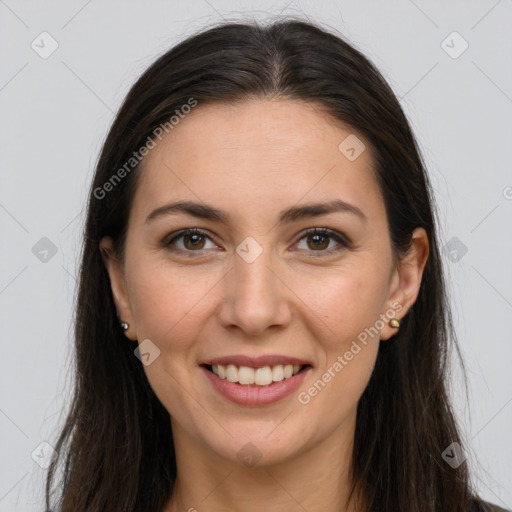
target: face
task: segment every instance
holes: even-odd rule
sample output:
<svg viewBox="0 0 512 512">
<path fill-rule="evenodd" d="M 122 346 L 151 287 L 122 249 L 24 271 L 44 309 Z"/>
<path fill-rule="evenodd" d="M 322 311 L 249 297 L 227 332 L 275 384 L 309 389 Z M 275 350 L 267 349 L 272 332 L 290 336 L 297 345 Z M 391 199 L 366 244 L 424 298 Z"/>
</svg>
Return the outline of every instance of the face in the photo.
<svg viewBox="0 0 512 512">
<path fill-rule="evenodd" d="M 288 461 L 330 440 L 349 440 L 354 430 L 357 403 L 371 376 L 379 345 L 397 332 L 387 322 L 392 318 L 402 318 L 415 300 L 427 254 L 426 235 L 418 229 L 406 265 L 394 266 L 383 197 L 372 174 L 373 162 L 371 147 L 361 134 L 332 120 L 316 106 L 294 100 L 252 100 L 234 105 L 199 105 L 147 155 L 130 214 L 124 261 L 120 263 L 113 257 L 111 239 L 101 241 L 120 318 L 130 324 L 127 336 L 139 342 L 147 360 L 143 368 L 154 391 L 171 416 L 174 437 L 199 445 L 202 453 L 239 463 L 246 454 L 260 465 Z M 199 207 L 183 210 L 163 206 L 180 201 L 197 203 Z M 294 377 L 283 378 L 289 364 L 303 368 Z M 334 205 L 337 200 L 337 208 L 303 208 L 318 203 Z M 254 378 L 262 385 L 229 382 Z M 362 146 L 354 146 L 355 136 L 366 148 L 357 156 Z"/>
</svg>

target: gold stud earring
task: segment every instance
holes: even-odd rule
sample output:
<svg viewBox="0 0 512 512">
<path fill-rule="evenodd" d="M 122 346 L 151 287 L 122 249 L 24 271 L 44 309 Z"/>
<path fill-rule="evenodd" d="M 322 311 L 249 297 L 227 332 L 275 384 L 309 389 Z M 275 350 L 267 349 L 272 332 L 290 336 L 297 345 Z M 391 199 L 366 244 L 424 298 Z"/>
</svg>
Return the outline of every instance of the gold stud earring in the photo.
<svg viewBox="0 0 512 512">
<path fill-rule="evenodd" d="M 390 326 L 398 329 L 400 325 L 400 321 L 396 318 L 392 318 L 389 322 L 389 324 Z"/>
</svg>

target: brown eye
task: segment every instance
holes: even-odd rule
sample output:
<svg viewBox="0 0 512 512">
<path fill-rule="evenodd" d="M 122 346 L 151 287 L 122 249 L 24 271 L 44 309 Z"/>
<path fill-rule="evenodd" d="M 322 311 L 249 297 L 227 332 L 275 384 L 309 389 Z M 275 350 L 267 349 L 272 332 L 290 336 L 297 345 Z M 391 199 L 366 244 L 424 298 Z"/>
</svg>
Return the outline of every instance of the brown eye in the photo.
<svg viewBox="0 0 512 512">
<path fill-rule="evenodd" d="M 195 249 L 202 249 L 204 245 L 204 239 L 203 235 L 197 234 L 185 234 L 187 235 L 183 235 L 184 246 L 188 249 L 194 250 Z"/>
<path fill-rule="evenodd" d="M 181 252 L 197 252 L 208 249 L 206 246 L 208 241 L 210 241 L 213 249 L 218 247 L 213 243 L 208 235 L 200 230 L 193 228 L 195 229 L 187 229 L 171 235 L 162 242 L 165 247 L 172 251 Z"/>
<path fill-rule="evenodd" d="M 315 252 L 320 253 L 319 255 L 329 254 L 337 252 L 350 247 L 350 242 L 345 237 L 338 233 L 327 228 L 315 228 L 306 232 L 299 241 L 299 249 L 303 249 L 309 252 Z M 305 240 L 306 247 L 300 247 L 301 240 Z"/>
<path fill-rule="evenodd" d="M 314 250 L 318 250 L 325 249 L 327 248 L 329 244 L 329 240 L 327 236 L 322 234 L 314 234 L 312 235 L 308 235 L 307 240 L 309 245 L 308 246 Z"/>
</svg>

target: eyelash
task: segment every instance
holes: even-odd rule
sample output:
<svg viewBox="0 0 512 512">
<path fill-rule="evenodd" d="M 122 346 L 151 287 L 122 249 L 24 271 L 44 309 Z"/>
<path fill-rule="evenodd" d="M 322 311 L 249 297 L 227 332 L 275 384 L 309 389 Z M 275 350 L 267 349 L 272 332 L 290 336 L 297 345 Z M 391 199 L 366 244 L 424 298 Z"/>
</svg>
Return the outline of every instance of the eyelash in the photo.
<svg viewBox="0 0 512 512">
<path fill-rule="evenodd" d="M 311 228 L 303 233 L 296 243 L 309 236 L 314 235 L 320 235 L 325 236 L 337 242 L 341 247 L 327 250 L 307 251 L 313 253 L 317 252 L 321 255 L 330 255 L 351 247 L 351 242 L 346 238 L 337 232 L 327 228 Z M 183 252 L 188 253 L 191 255 L 196 252 L 199 253 L 204 250 L 202 249 L 195 251 L 190 250 L 178 249 L 171 247 L 175 241 L 188 235 L 200 235 L 211 240 L 211 238 L 207 233 L 200 229 L 196 228 L 189 228 L 169 235 L 163 242 L 164 247 L 173 252 Z M 320 257 L 316 255 L 312 257 Z"/>
</svg>

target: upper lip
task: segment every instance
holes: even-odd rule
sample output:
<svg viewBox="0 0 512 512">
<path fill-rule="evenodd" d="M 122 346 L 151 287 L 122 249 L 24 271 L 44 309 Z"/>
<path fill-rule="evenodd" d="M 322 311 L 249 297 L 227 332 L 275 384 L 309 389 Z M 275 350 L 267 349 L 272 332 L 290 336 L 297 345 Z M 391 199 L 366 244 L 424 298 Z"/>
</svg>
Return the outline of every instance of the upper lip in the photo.
<svg viewBox="0 0 512 512">
<path fill-rule="evenodd" d="M 310 361 L 294 357 L 282 355 L 263 355 L 255 357 L 252 357 L 244 355 L 232 355 L 230 356 L 219 357 L 210 359 L 199 364 L 202 365 L 225 365 L 232 364 L 236 366 L 245 366 L 255 368 L 260 368 L 265 366 L 286 365 L 290 364 L 293 365 L 311 365 Z"/>
</svg>

